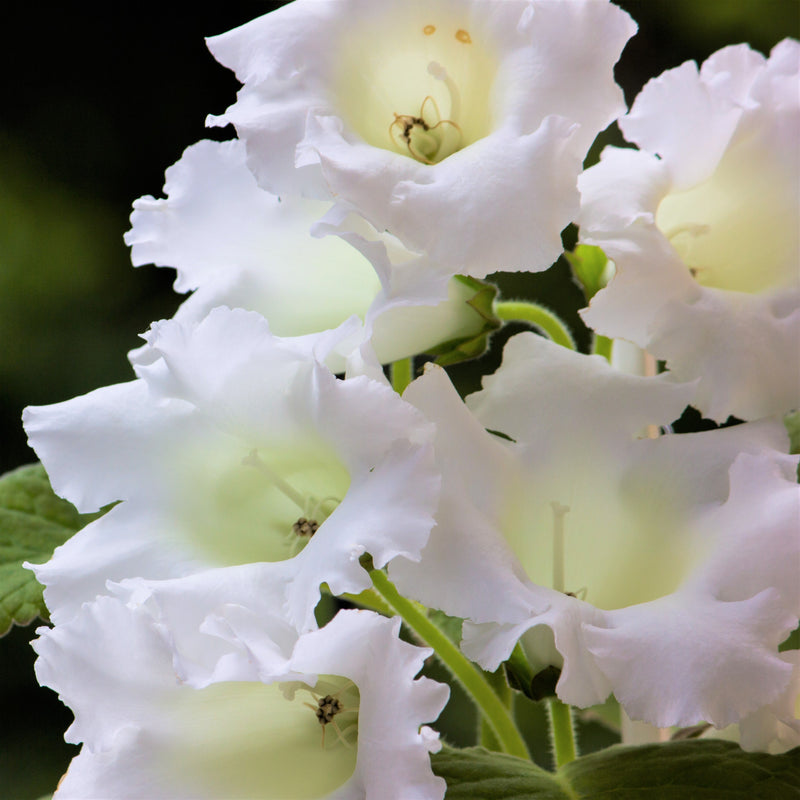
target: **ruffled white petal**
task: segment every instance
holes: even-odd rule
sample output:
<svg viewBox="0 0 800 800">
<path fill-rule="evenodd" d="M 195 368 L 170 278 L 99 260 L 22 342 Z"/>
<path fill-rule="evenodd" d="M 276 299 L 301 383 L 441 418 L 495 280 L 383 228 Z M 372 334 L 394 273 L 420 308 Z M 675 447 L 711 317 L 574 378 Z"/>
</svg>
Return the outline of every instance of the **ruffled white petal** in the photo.
<svg viewBox="0 0 800 800">
<path fill-rule="evenodd" d="M 502 485 L 512 479 L 515 465 L 507 452 L 474 418 L 461 401 L 443 369 L 431 368 L 407 388 L 403 397 L 436 422 L 436 444 L 437 464 L 443 475 L 441 499 L 436 516 L 436 525 L 418 563 L 400 557 L 389 564 L 389 575 L 399 588 L 430 606 L 445 609 L 450 613 L 480 621 L 492 619 L 501 622 L 526 616 L 530 608 L 530 600 L 524 584 L 524 573 L 511 552 L 497 536 L 494 523 L 502 508 Z"/>
<path fill-rule="evenodd" d="M 351 800 L 367 797 L 442 800 L 446 784 L 432 774 L 428 754 L 438 748 L 438 738 L 421 724 L 436 719 L 447 699 L 448 689 L 425 678 L 414 679 L 429 651 L 399 641 L 399 620 L 388 620 L 368 612 L 343 612 L 324 629 L 279 646 L 269 638 L 275 629 L 269 613 L 230 605 L 221 607 L 215 625 L 227 624 L 224 637 L 194 635 L 198 659 L 213 663 L 220 647 L 227 648 L 231 659 L 259 674 L 232 680 L 214 680 L 200 689 L 184 684 L 173 672 L 173 648 L 165 635 L 163 605 L 130 605 L 107 596 L 87 605 L 69 623 L 39 630 L 37 674 L 41 682 L 56 690 L 76 715 L 67 739 L 84 744 L 57 791 L 56 798 L 162 798 L 189 797 L 240 800 L 255 796 L 284 800 L 288 797 Z M 320 675 L 327 685 L 341 686 L 342 698 L 355 698 L 356 707 L 344 709 L 358 722 L 356 751 L 336 742 L 320 748 L 321 729 L 313 709 L 303 704 Z M 185 631 L 178 603 L 180 581 L 166 594 L 178 615 L 170 615 L 171 630 Z M 183 599 L 203 599 L 190 588 Z M 295 696 L 283 693 L 291 686 Z"/>
<path fill-rule="evenodd" d="M 700 70 L 691 62 L 650 81 L 620 125 L 627 136 L 644 148 L 641 152 L 607 148 L 601 161 L 578 179 L 583 204 L 579 219 L 582 241 L 602 247 L 617 269 L 613 281 L 594 297 L 583 318 L 601 334 L 631 340 L 665 362 L 679 381 L 699 380 L 694 404 L 707 416 L 722 422 L 731 414 L 747 420 L 785 413 L 800 404 L 800 249 L 799 206 L 800 154 L 796 145 L 800 130 L 800 44 L 788 40 L 777 45 L 768 61 L 744 45 L 723 49 L 706 61 Z"/>
<path fill-rule="evenodd" d="M 789 412 L 800 403 L 800 290 L 784 292 L 781 297 L 738 294 L 726 295 L 708 288 L 697 303 L 666 303 L 655 317 L 648 348 L 655 356 L 666 360 L 671 371 L 679 381 L 700 378 L 694 403 L 709 418 L 722 422 L 731 414 L 742 419 L 753 419 Z M 784 314 L 787 304 L 791 310 Z"/>
<path fill-rule="evenodd" d="M 172 669 L 180 681 L 195 688 L 202 688 L 219 681 L 268 681 L 287 674 L 287 659 L 298 638 L 298 633 L 281 612 L 284 601 L 282 584 L 268 578 L 261 564 L 245 564 L 232 567 L 208 569 L 178 579 L 160 580 L 127 579 L 117 583 L 109 582 L 110 593 L 131 607 L 144 609 L 171 649 Z M 259 618 L 259 636 L 246 644 L 230 634 L 230 620 L 255 615 Z"/>
<path fill-rule="evenodd" d="M 138 432 L 143 429 L 151 431 L 155 440 L 168 452 L 182 439 L 191 438 L 197 431 L 195 416 L 191 407 L 181 400 L 165 401 L 157 406 L 152 402 L 148 387 L 142 382 L 132 382 L 102 388 L 65 402 L 42 407 L 30 406 L 23 413 L 23 422 L 30 444 L 47 467 L 48 475 L 56 493 L 70 500 L 82 513 L 95 511 L 108 504 L 132 496 L 138 489 L 137 475 L 154 471 L 161 454 L 143 445 Z M 115 448 L 109 448 L 105 437 L 111 429 L 117 431 Z"/>
<path fill-rule="evenodd" d="M 669 164 L 674 189 L 678 191 L 700 183 L 710 177 L 728 145 L 741 118 L 742 110 L 733 97 L 714 92 L 713 87 L 699 79 L 699 71 L 695 62 L 687 62 L 650 80 L 641 91 L 629 113 L 620 120 L 620 126 L 625 136 L 646 151 L 657 154 Z M 745 47 L 743 49 L 755 59 L 764 59 Z M 664 114 L 664 107 L 669 107 L 673 113 Z"/>
<path fill-rule="evenodd" d="M 790 680 L 791 668 L 778 657 L 779 630 L 786 630 L 791 615 L 781 613 L 776 590 L 766 589 L 755 596 L 742 601 L 722 602 L 711 596 L 686 592 L 678 592 L 648 604 L 606 612 L 603 626 L 584 627 L 584 636 L 589 652 L 611 684 L 615 695 L 629 716 L 661 727 L 694 725 L 707 720 L 719 728 L 738 720 L 766 702 L 771 702 Z"/>
<path fill-rule="evenodd" d="M 424 351 L 444 341 L 477 332 L 482 321 L 463 301 L 463 292 L 452 286 L 448 294 L 448 274 L 425 258 L 415 257 L 386 234 L 379 236 L 370 226 L 347 215 L 336 224 L 317 224 L 322 215 L 330 216 L 331 204 L 286 194 L 279 197 L 259 188 L 246 166 L 244 144 L 238 140 L 221 143 L 204 140 L 187 149 L 180 161 L 167 170 L 164 200 L 146 196 L 136 201 L 126 242 L 131 245 L 134 266 L 150 263 L 177 269 L 176 291 L 194 291 L 175 314 L 183 322 L 199 322 L 217 305 L 257 311 L 265 317 L 276 336 L 299 336 L 335 327 L 354 314 L 369 324 L 360 335 L 367 338 L 375 325 L 381 330 L 373 345 L 382 363 Z M 330 365 L 341 372 L 345 352 Z M 141 359 L 141 352 L 133 353 L 134 360 Z"/>
<path fill-rule="evenodd" d="M 800 530 L 797 525 L 800 515 L 800 489 L 797 484 L 797 458 L 773 453 L 743 453 L 736 458 L 729 472 L 730 488 L 726 502 L 719 507 L 710 509 L 701 521 L 705 536 L 713 537 L 715 545 L 713 553 L 691 579 L 690 583 L 701 591 L 712 592 L 723 602 L 734 602 L 756 596 L 766 585 L 779 592 L 782 607 L 795 618 L 800 617 L 800 584 L 797 580 L 797 569 L 800 564 Z M 790 624 L 780 641 L 797 625 Z"/>
<path fill-rule="evenodd" d="M 212 53 L 244 83 L 237 102 L 212 124 L 233 123 L 248 149 L 248 163 L 260 184 L 274 191 L 305 192 L 317 197 L 334 197 L 344 208 L 357 210 L 379 230 L 389 230 L 413 250 L 424 252 L 451 269 L 480 277 L 499 269 L 545 269 L 560 251 L 559 232 L 575 216 L 575 177 L 592 139 L 623 109 L 622 94 L 613 81 L 613 65 L 636 27 L 628 15 L 606 1 L 574 0 L 564 3 L 471 0 L 465 4 L 442 0 L 423 6 L 395 3 L 375 4 L 357 0 L 336 3 L 300 1 L 208 41 Z M 428 96 L 437 109 L 420 135 L 428 141 L 456 141 L 435 164 L 402 141 L 403 120 L 425 119 Z"/>
<path fill-rule="evenodd" d="M 148 263 L 174 267 L 178 273 L 174 287 L 181 292 L 202 289 L 193 302 L 193 319 L 199 320 L 217 304 L 256 310 L 268 319 L 276 335 L 291 336 L 334 327 L 353 314 L 363 315 L 380 287 L 370 263 L 337 237 L 312 238 L 310 227 L 326 211 L 330 204 L 288 196 L 279 197 L 260 189 L 245 164 L 244 145 L 238 141 L 223 142 L 201 141 L 186 150 L 181 160 L 167 170 L 164 200 L 147 197 L 136 200 L 126 241 L 132 248 L 131 258 L 136 267 Z"/>
<path fill-rule="evenodd" d="M 313 614 L 322 582 L 342 592 L 359 592 L 370 584 L 358 558 L 368 552 L 379 566 L 399 555 L 416 560 L 432 526 L 439 484 L 430 443 L 432 431 L 421 415 L 383 384 L 363 377 L 339 381 L 314 357 L 315 349 L 323 359 L 337 338 L 332 334 L 317 340 L 281 340 L 271 335 L 263 318 L 252 312 L 216 309 L 201 324 L 158 323 L 148 336 L 149 356 L 136 366 L 139 380 L 52 407 L 28 410 L 29 437 L 49 470 L 57 490 L 85 505 L 123 499 L 121 507 L 80 533 L 37 573 L 46 584 L 52 612 L 60 618 L 104 591 L 104 582 L 128 577 L 169 578 L 213 567 L 260 562 L 261 580 L 281 585 L 288 619 L 301 630 L 317 627 Z M 302 518 L 315 521 L 317 531 L 294 533 Z M 99 539 L 105 540 L 85 565 L 77 563 Z M 72 451 L 86 453 L 82 459 L 69 459 Z"/>
<path fill-rule="evenodd" d="M 569 119 L 550 116 L 532 133 L 524 133 L 510 124 L 432 167 L 414 167 L 412 176 L 405 158 L 364 144 L 349 144 L 334 117 L 326 118 L 318 127 L 310 126 L 306 144 L 319 153 L 320 167 L 335 197 L 344 197 L 378 229 L 385 227 L 413 250 L 429 254 L 435 261 L 479 278 L 498 270 L 541 270 L 552 264 L 562 250 L 560 232 L 578 213 L 578 196 L 574 177 L 579 172 L 582 159 L 571 139 L 578 129 Z M 367 174 L 394 175 L 391 183 L 364 180 Z M 519 180 L 520 174 L 533 175 L 538 191 L 532 195 L 528 183 Z M 472 221 L 453 232 L 454 208 L 458 211 L 456 218 Z"/>
<path fill-rule="evenodd" d="M 650 379 L 621 374 L 599 359 L 572 353 L 532 334 L 521 334 L 508 342 L 502 366 L 467 403 L 478 419 L 470 417 L 440 370 L 430 372 L 412 384 L 404 395 L 437 424 L 436 455 L 444 479 L 437 524 L 417 566 L 398 559 L 389 572 L 404 591 L 465 620 L 463 649 L 490 671 L 507 658 L 520 636 L 535 668 L 552 663 L 563 668 L 557 691 L 563 701 L 584 707 L 603 701 L 612 690 L 630 716 L 661 726 L 690 724 L 705 720 L 721 727 L 772 701 L 788 682 L 790 671 L 778 656 L 777 646 L 796 625 L 798 610 L 797 565 L 800 561 L 800 490 L 795 481 L 797 458 L 785 455 L 786 434 L 780 422 L 765 421 L 697 434 L 643 437 L 645 426 L 664 424 L 679 416 L 693 386 L 671 384 L 666 376 Z M 730 692 L 716 687 L 721 673 L 729 677 Z M 496 438 L 481 427 L 507 435 L 511 441 Z"/>
<path fill-rule="evenodd" d="M 579 707 L 595 705 L 605 700 L 614 689 L 613 684 L 599 667 L 595 659 L 587 658 L 587 645 L 583 625 L 603 620 L 604 612 L 586 603 L 545 587 L 529 585 L 530 610 L 528 616 L 515 624 L 476 623 L 469 620 L 464 621 L 462 649 L 469 657 L 489 670 L 495 669 L 509 656 L 517 641 L 521 641 L 531 667 L 536 671 L 551 665 L 557 666 L 562 670 L 557 686 L 558 696 L 566 703 Z"/>
<path fill-rule="evenodd" d="M 647 606 L 607 612 L 605 624 L 585 630 L 590 650 L 615 686 L 615 694 L 630 714 L 659 726 L 691 725 L 706 719 L 719 728 L 751 715 L 761 706 L 774 704 L 784 693 L 793 668 L 776 650 L 800 618 L 800 588 L 797 577 L 800 560 L 800 493 L 796 481 L 796 459 L 742 453 L 731 466 L 729 498 L 723 505 L 709 509 L 695 524 L 702 536 L 714 544 L 708 556 L 674 595 Z M 647 683 L 659 680 L 659 701 L 652 700 L 652 686 Z M 647 664 L 647 681 L 630 663 Z M 666 647 L 666 642 L 682 642 L 681 646 Z"/>
<path fill-rule="evenodd" d="M 781 653 L 780 658 L 792 666 L 792 679 L 776 701 L 753 713 L 739 723 L 739 740 L 743 749 L 750 751 L 768 750 L 773 753 L 781 753 L 800 746 L 800 651 L 792 650 Z"/>
<path fill-rule="evenodd" d="M 400 618 L 390 620 L 364 611 L 340 612 L 325 628 L 302 637 L 295 648 L 290 665 L 296 671 L 341 674 L 355 682 L 361 695 L 359 710 L 359 749 L 356 770 L 350 782 L 335 796 L 343 798 L 380 797 L 389 800 L 423 800 L 444 797 L 445 781 L 431 774 L 428 753 L 440 749 L 438 737 L 420 723 L 435 721 L 449 697 L 449 688 L 424 677 L 415 679 L 431 650 L 412 646 L 399 640 Z"/>
<path fill-rule="evenodd" d="M 192 573 L 209 567 L 207 561 L 191 551 L 159 514 L 149 512 L 148 508 L 122 503 L 81 531 L 55 550 L 52 559 L 41 565 L 25 565 L 33 570 L 38 581 L 45 586 L 44 597 L 53 623 L 58 624 L 74 616 L 82 604 L 107 593 L 107 583 L 138 575 L 147 575 L 155 579 L 164 579 Z"/>
<path fill-rule="evenodd" d="M 501 370 L 483 379 L 483 390 L 468 397 L 467 405 L 487 428 L 503 432 L 529 450 L 534 459 L 543 461 L 556 455 L 566 460 L 594 445 L 610 448 L 611 443 L 631 443 L 644 433 L 647 425 L 669 422 L 679 417 L 691 396 L 691 387 L 672 382 L 667 374 L 654 379 L 624 374 L 610 368 L 603 357 L 582 355 L 558 346 L 535 334 L 527 333 L 512 337 L 505 346 Z M 581 434 L 592 425 L 591 417 L 603 420 L 603 426 L 589 437 Z"/>
</svg>

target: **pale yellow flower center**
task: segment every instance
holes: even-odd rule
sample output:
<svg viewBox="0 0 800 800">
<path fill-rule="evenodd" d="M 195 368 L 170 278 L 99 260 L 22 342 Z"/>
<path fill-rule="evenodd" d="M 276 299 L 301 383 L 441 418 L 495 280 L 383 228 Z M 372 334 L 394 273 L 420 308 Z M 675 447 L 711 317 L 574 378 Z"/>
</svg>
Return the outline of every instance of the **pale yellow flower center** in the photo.
<svg viewBox="0 0 800 800">
<path fill-rule="evenodd" d="M 335 81 L 336 108 L 347 124 L 369 144 L 407 156 L 426 164 L 435 164 L 488 134 L 492 126 L 490 95 L 497 66 L 489 43 L 482 40 L 467 22 L 450 16 L 443 11 L 421 12 L 400 8 L 352 28 L 342 43 L 340 64 Z"/>
<path fill-rule="evenodd" d="M 702 183 L 685 191 L 671 193 L 663 199 L 657 210 L 656 224 L 671 243 L 697 282 L 704 286 L 733 291 L 752 293 L 783 288 L 800 282 L 800 252 L 796 176 L 788 175 L 774 155 L 745 141 L 726 152 L 713 175 Z"/>
<path fill-rule="evenodd" d="M 654 482 L 651 477 L 631 473 L 622 479 L 612 468 L 607 475 L 590 465 L 582 470 L 571 463 L 569 467 L 553 464 L 553 478 L 519 476 L 519 481 L 506 495 L 502 528 L 505 538 L 533 583 L 575 596 L 603 609 L 619 608 L 653 600 L 673 592 L 702 556 L 689 521 L 669 488 L 675 481 L 669 476 Z M 587 455 L 587 463 L 601 464 L 603 460 Z M 571 480 L 564 480 L 563 473 L 569 468 Z"/>
<path fill-rule="evenodd" d="M 314 435 L 289 441 L 247 451 L 237 442 L 221 436 L 218 441 L 196 442 L 191 454 L 184 454 L 183 462 L 175 472 L 175 484 L 170 504 L 175 516 L 174 530 L 191 547 L 215 564 L 222 566 L 256 562 L 275 562 L 292 558 L 310 541 L 348 492 L 351 478 L 346 468 L 327 444 Z"/>
<path fill-rule="evenodd" d="M 183 688 L 175 708 L 170 709 L 177 728 L 166 735 L 159 766 L 166 780 L 185 791 L 193 785 L 205 796 L 270 800 L 309 800 L 326 796 L 344 784 L 355 771 L 358 741 L 359 691 L 353 682 L 339 676 L 321 676 L 314 688 L 300 682 L 268 684 L 252 682 L 223 682 L 198 690 Z"/>
</svg>

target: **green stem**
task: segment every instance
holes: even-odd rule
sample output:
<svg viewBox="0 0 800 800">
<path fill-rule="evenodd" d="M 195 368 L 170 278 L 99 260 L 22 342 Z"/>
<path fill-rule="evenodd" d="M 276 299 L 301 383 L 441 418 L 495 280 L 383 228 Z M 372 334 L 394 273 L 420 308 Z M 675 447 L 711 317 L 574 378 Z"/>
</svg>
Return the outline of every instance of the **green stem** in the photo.
<svg viewBox="0 0 800 800">
<path fill-rule="evenodd" d="M 574 760 L 577 756 L 571 707 L 554 697 L 549 699 L 548 704 L 551 734 L 557 769 L 564 765 Z"/>
<path fill-rule="evenodd" d="M 515 724 L 510 711 L 495 693 L 483 674 L 464 656 L 456 645 L 418 609 L 416 605 L 401 595 L 382 570 L 374 569 L 370 573 L 375 589 L 421 640 L 433 648 L 439 658 L 470 695 L 490 726 L 504 752 L 530 761 L 527 748 Z"/>
<path fill-rule="evenodd" d="M 592 348 L 593 354 L 602 355 L 607 361 L 611 362 L 611 358 L 613 343 L 613 339 L 597 334 L 595 334 Z"/>
<path fill-rule="evenodd" d="M 498 670 L 493 673 L 483 672 L 484 676 L 497 696 L 504 704 L 507 708 L 512 709 L 512 693 L 505 676 L 504 668 L 501 666 Z M 503 752 L 502 746 L 485 716 L 481 715 L 480 719 L 479 734 L 479 744 L 487 749 L 499 752 Z"/>
<path fill-rule="evenodd" d="M 395 391 L 401 395 L 413 379 L 413 360 L 411 356 L 407 358 L 401 359 L 392 363 L 390 368 L 391 376 L 391 384 Z"/>
<path fill-rule="evenodd" d="M 528 301 L 499 301 L 494 304 L 494 311 L 497 317 L 505 321 L 523 321 L 531 323 L 542 330 L 553 342 L 573 350 L 577 349 L 573 338 L 569 330 L 557 315 L 539 304 Z"/>
<path fill-rule="evenodd" d="M 342 599 L 388 617 L 394 616 L 394 611 L 377 592 L 372 589 L 367 589 L 356 595 L 345 593 L 340 596 Z"/>
</svg>

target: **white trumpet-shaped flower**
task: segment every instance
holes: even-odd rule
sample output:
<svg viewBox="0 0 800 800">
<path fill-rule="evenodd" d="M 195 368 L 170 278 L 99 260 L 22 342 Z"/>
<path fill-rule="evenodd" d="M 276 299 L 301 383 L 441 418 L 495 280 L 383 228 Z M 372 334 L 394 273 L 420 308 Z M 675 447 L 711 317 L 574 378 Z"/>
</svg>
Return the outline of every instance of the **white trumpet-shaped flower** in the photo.
<svg viewBox="0 0 800 800">
<path fill-rule="evenodd" d="M 222 606 L 195 638 L 197 659 L 213 658 L 227 645 L 232 661 L 227 679 L 197 682 L 176 677 L 171 636 L 146 605 L 126 604 L 117 598 L 103 597 L 85 605 L 69 622 L 38 631 L 36 672 L 41 683 L 56 690 L 76 716 L 66 740 L 84 745 L 62 780 L 54 798 L 126 800 L 192 798 L 222 800 L 442 800 L 445 782 L 432 774 L 428 753 L 439 749 L 438 735 L 423 724 L 436 719 L 447 699 L 448 687 L 416 676 L 430 651 L 407 644 L 398 639 L 399 619 L 389 620 L 369 612 L 342 612 L 322 630 L 274 642 L 269 635 L 283 623 L 237 605 Z"/>
<path fill-rule="evenodd" d="M 291 195 L 277 196 L 259 188 L 245 164 L 245 144 L 236 140 L 222 143 L 202 141 L 187 149 L 180 161 L 166 171 L 165 200 L 146 196 L 136 201 L 126 242 L 131 246 L 134 266 L 150 263 L 177 268 L 176 289 L 181 292 L 193 292 L 176 313 L 176 319 L 199 321 L 213 308 L 220 305 L 257 311 L 267 319 L 274 335 L 297 336 L 334 328 L 355 314 L 365 322 L 365 332 L 382 364 L 425 351 L 442 342 L 474 337 L 482 330 L 485 320 L 467 303 L 476 291 L 426 258 L 412 255 L 388 234 L 378 235 L 367 223 L 351 218 L 345 223 L 361 222 L 341 235 L 311 235 L 312 226 L 333 204 Z M 331 368 L 340 371 L 346 354 L 339 354 Z"/>
<path fill-rule="evenodd" d="M 800 148 L 800 43 L 786 39 L 775 47 L 768 60 L 745 45 L 724 48 L 705 61 L 700 70 L 690 61 L 648 82 L 619 127 L 641 150 L 606 148 L 599 163 L 581 177 L 582 210 L 579 219 L 582 241 L 601 246 L 617 268 L 610 285 L 595 296 L 583 319 L 603 335 L 631 340 L 665 362 L 678 380 L 700 379 L 694 404 L 712 419 L 723 421 L 731 414 L 747 420 L 789 411 L 800 405 Z"/>
<path fill-rule="evenodd" d="M 592 139 L 624 110 L 622 94 L 613 77 L 613 66 L 636 27 L 628 15 L 605 0 L 434 0 L 424 3 L 395 0 L 298 0 L 238 28 L 208 40 L 210 51 L 244 83 L 236 103 L 211 124 L 233 123 L 248 149 L 248 163 L 262 186 L 278 194 L 300 192 L 323 199 L 335 199 L 338 209 L 355 210 L 381 231 L 388 230 L 410 249 L 462 273 L 480 277 L 499 269 L 547 269 L 561 252 L 560 232 L 577 213 L 576 177 Z"/>
<path fill-rule="evenodd" d="M 277 581 L 283 588 L 288 618 L 301 630 L 315 627 L 313 612 L 323 582 L 335 593 L 358 592 L 371 585 L 358 557 L 368 552 L 379 566 L 401 553 L 415 559 L 428 537 L 439 484 L 431 452 L 431 428 L 418 412 L 383 384 L 363 376 L 340 381 L 319 362 L 348 327 L 321 337 L 282 340 L 271 335 L 263 318 L 254 312 L 218 308 L 200 323 L 158 322 L 147 336 L 147 356 L 135 367 L 139 378 L 52 406 L 27 408 L 24 418 L 30 442 L 44 463 L 56 491 L 84 511 L 123 501 L 58 549 L 49 563 L 35 567 L 55 622 L 68 617 L 84 602 L 105 593 L 106 581 L 132 577 L 169 578 L 213 567 L 258 562 L 261 582 Z"/>
<path fill-rule="evenodd" d="M 795 474 L 797 459 L 780 452 L 787 442 L 782 425 L 769 421 L 695 434 L 646 437 L 647 426 L 667 424 L 680 415 L 694 386 L 620 374 L 602 359 L 574 354 L 529 333 L 509 340 L 501 367 L 464 406 L 442 370 L 432 370 L 412 384 L 403 395 L 437 424 L 436 450 L 444 484 L 436 524 L 418 565 L 398 558 L 389 569 L 399 587 L 427 604 L 465 618 L 463 649 L 489 671 L 497 668 L 520 638 L 536 668 L 554 664 L 562 669 L 556 692 L 566 702 L 583 707 L 602 702 L 612 691 L 630 716 L 663 727 L 708 721 L 722 728 L 772 701 L 788 684 L 792 667 L 778 656 L 778 645 L 797 624 L 800 602 L 797 568 L 800 557 L 800 493 Z"/>
</svg>

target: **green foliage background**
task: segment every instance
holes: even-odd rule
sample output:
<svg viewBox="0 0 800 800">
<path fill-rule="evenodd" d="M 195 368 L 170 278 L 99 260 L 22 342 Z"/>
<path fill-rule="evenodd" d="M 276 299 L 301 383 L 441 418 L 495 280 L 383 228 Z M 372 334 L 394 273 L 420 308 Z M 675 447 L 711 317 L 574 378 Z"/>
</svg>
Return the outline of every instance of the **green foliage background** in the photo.
<svg viewBox="0 0 800 800">
<path fill-rule="evenodd" d="M 195 4 L 142 2 L 101 12 L 87 5 L 10 3 L 3 13 L 5 41 L 0 53 L 4 77 L 0 131 L 0 473 L 33 461 L 19 422 L 23 406 L 56 402 L 132 376 L 124 356 L 153 319 L 171 316 L 179 301 L 169 288 L 174 275 L 169 270 L 132 270 L 122 238 L 132 200 L 143 194 L 160 195 L 164 171 L 188 145 L 204 137 L 228 138 L 229 131 L 205 131 L 205 114 L 221 112 L 233 99 L 237 81 L 206 52 L 202 37 L 226 30 L 278 5 L 264 2 L 238 2 L 204 10 Z M 783 37 L 800 35 L 800 4 L 792 0 L 619 0 L 638 22 L 641 31 L 624 52 L 617 74 L 630 102 L 647 79 L 690 58 L 701 61 L 723 45 L 745 41 L 765 53 Z M 71 717 L 51 693 L 37 687 L 32 672 L 31 628 L 15 629 L 0 643 L 0 797 L 25 800 L 50 792 L 75 750 L 61 740 Z M 502 290 L 511 296 L 543 298 L 572 321 L 582 300 L 563 263 L 538 277 L 498 276 Z M 464 745 L 472 741 L 471 713 L 456 701 L 446 714 L 452 740 Z M 460 365 L 450 371 L 466 392 L 476 387 L 479 373 L 474 365 Z M 520 329 L 512 325 L 498 337 L 479 370 L 493 370 L 506 337 Z M 536 752 L 546 753 L 546 743 L 535 741 Z M 620 141 L 612 130 L 603 141 Z"/>
</svg>

